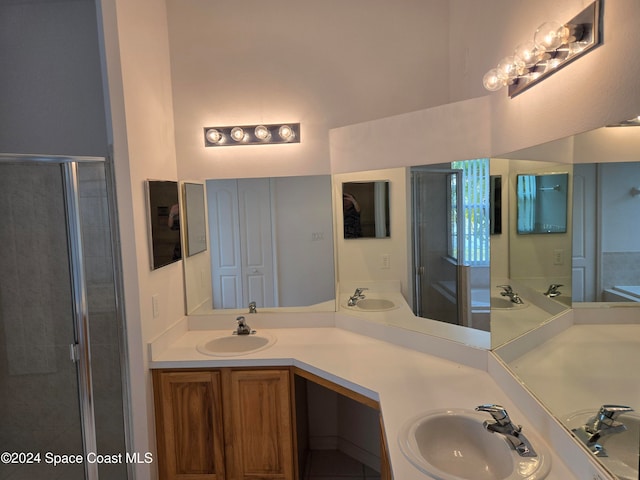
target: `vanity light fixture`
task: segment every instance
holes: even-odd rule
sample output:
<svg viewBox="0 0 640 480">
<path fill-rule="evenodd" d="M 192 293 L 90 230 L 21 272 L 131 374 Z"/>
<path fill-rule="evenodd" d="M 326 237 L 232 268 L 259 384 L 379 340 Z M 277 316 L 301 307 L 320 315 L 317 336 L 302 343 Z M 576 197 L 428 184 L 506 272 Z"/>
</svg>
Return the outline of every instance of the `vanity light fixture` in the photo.
<svg viewBox="0 0 640 480">
<path fill-rule="evenodd" d="M 269 124 L 215 127 L 204 127 L 204 135 L 205 147 L 245 145 L 273 144 L 296 143 L 300 142 L 300 123 L 289 123 L 287 124 Z"/>
<path fill-rule="evenodd" d="M 483 78 L 483 84 L 488 91 L 499 91 L 503 86 L 508 86 L 508 94 L 512 98 L 519 94 L 586 53 L 601 44 L 601 0 L 596 0 L 568 22 L 564 24 L 554 21 L 546 22 L 539 26 L 532 39 L 517 46 L 512 54 L 502 59 L 497 66 L 486 73 Z"/>
<path fill-rule="evenodd" d="M 607 125 L 607 127 L 621 127 L 636 126 L 640 126 L 640 116 L 638 116 L 631 119 L 612 124 Z"/>
</svg>

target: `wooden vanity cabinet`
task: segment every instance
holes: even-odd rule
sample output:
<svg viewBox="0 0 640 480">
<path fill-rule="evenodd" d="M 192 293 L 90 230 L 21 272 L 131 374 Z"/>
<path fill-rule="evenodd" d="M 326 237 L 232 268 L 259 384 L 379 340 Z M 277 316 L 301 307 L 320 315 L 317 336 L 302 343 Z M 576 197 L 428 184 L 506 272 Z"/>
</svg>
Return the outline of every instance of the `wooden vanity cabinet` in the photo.
<svg viewBox="0 0 640 480">
<path fill-rule="evenodd" d="M 224 368 L 213 370 L 153 370 L 159 471 L 159 480 L 245 480 L 252 479 L 295 480 L 290 377 L 289 369 L 247 369 Z"/>
</svg>

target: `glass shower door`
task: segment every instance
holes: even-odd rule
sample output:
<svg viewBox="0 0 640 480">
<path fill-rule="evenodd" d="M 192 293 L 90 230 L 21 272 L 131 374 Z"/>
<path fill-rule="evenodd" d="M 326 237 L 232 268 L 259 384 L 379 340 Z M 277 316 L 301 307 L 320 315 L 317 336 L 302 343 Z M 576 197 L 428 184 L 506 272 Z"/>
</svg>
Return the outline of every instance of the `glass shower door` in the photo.
<svg viewBox="0 0 640 480">
<path fill-rule="evenodd" d="M 16 477 L 35 479 L 66 478 L 71 480 L 84 479 L 84 464 L 52 466 L 46 463 L 45 454 L 74 455 L 83 454 L 83 448 L 76 367 L 70 358 L 70 345 L 75 343 L 73 304 L 63 178 L 60 166 L 55 164 L 34 165 L 0 164 L 0 202 L 3 220 L 0 229 L 0 243 L 3 251 L 0 257 L 0 405 L 2 427 L 0 431 L 0 451 L 26 455 L 0 462 L 0 480 Z M 39 453 L 41 458 L 27 457 Z"/>
<path fill-rule="evenodd" d="M 456 324 L 461 324 L 459 308 L 459 266 L 462 261 L 461 245 L 459 241 L 459 235 L 462 231 L 458 205 L 461 195 L 461 173 L 457 170 L 433 169 L 418 167 L 411 170 L 414 277 L 414 312 L 416 316 Z"/>
<path fill-rule="evenodd" d="M 0 452 L 7 452 L 0 463 L 0 480 L 28 479 L 33 480 L 64 480 L 127 479 L 127 464 L 104 465 L 87 463 L 88 452 L 110 455 L 125 452 L 125 437 L 123 391 L 121 376 L 120 323 L 115 301 L 115 280 L 104 162 L 78 163 L 54 159 L 43 162 L 23 159 L 9 160 L 0 155 L 0 202 L 2 214 L 0 229 L 0 376 Z"/>
</svg>

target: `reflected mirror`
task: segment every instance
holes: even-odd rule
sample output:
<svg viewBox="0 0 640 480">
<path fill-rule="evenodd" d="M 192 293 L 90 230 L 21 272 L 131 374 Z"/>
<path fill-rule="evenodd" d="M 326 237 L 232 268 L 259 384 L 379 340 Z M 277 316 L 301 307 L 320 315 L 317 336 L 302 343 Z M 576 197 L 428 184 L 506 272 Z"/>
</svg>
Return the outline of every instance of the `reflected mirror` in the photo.
<svg viewBox="0 0 640 480">
<path fill-rule="evenodd" d="M 182 184 L 183 190 L 183 210 L 185 213 L 185 226 L 184 231 L 186 251 L 186 256 L 191 256 L 206 250 L 207 246 L 206 237 L 206 218 L 204 189 L 204 185 L 200 183 L 192 183 L 186 182 Z"/>
<path fill-rule="evenodd" d="M 567 198 L 568 174 L 564 173 L 543 175 L 519 174 L 517 178 L 516 190 L 517 198 L 517 234 L 526 234 L 567 233 Z"/>
<path fill-rule="evenodd" d="M 344 239 L 367 238 L 389 238 L 390 236 L 389 181 L 375 181 L 373 182 L 346 182 L 342 184 Z"/>
<path fill-rule="evenodd" d="M 250 302 L 256 302 L 257 309 L 280 307 L 303 307 L 313 310 L 335 310 L 335 291 L 331 181 L 330 176 L 303 176 L 299 177 L 255 178 L 206 180 L 207 235 L 210 253 L 202 260 L 203 253 L 185 261 L 188 314 L 207 314 L 223 309 L 236 309 L 246 311 Z M 313 275 L 313 282 L 303 280 Z"/>
<path fill-rule="evenodd" d="M 165 181 L 147 180 L 145 184 L 147 196 L 147 214 L 149 238 L 150 242 L 151 269 L 157 269 L 179 260 L 182 258 L 180 232 L 180 212 L 178 198 L 178 183 L 174 181 Z"/>
<path fill-rule="evenodd" d="M 502 204 L 503 229 L 501 234 L 491 235 L 491 346 L 495 348 L 537 327 L 554 316 L 571 306 L 571 231 L 567 226 L 569 173 L 571 165 L 511 158 L 491 158 L 492 174 L 501 175 L 504 180 Z M 534 234 L 536 224 L 564 224 L 563 228 L 552 228 L 546 225 L 546 230 L 555 230 L 553 235 L 522 234 L 523 229 Z M 557 191 L 555 185 L 561 185 Z M 551 291 L 551 285 L 557 286 Z"/>
</svg>

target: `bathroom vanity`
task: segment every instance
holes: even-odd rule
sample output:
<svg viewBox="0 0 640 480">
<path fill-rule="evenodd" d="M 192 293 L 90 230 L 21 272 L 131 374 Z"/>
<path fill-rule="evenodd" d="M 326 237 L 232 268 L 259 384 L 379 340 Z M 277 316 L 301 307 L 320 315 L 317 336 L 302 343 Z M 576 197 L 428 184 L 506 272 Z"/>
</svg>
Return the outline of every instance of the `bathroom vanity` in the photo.
<svg viewBox="0 0 640 480">
<path fill-rule="evenodd" d="M 489 352 L 398 328 L 369 322 L 354 316 L 331 314 L 331 321 L 312 320 L 301 314 L 294 314 L 302 328 L 283 328 L 291 319 L 285 314 L 264 314 L 251 315 L 251 326 L 260 333 L 267 333 L 277 339 L 269 348 L 238 356 L 210 356 L 199 352 L 196 346 L 207 338 L 230 332 L 217 330 L 223 323 L 233 325 L 233 317 L 185 318 L 152 343 L 150 368 L 154 369 L 159 455 L 166 456 L 168 451 L 184 453 L 182 464 L 225 466 L 228 478 L 242 478 L 248 467 L 242 464 L 242 457 L 247 458 L 246 450 L 257 438 L 257 451 L 266 444 L 277 445 L 268 456 L 251 454 L 251 458 L 277 458 L 293 466 L 284 468 L 273 478 L 294 479 L 304 447 L 305 389 L 299 386 L 302 381 L 322 385 L 377 410 L 380 423 L 373 426 L 380 436 L 380 477 L 407 480 L 424 480 L 434 477 L 415 467 L 400 448 L 399 439 L 408 420 L 425 412 L 446 409 L 474 409 L 478 404 L 497 403 L 503 405 L 515 422 L 522 424 L 523 432 L 534 445 L 550 451 L 551 471 L 546 478 L 553 480 L 581 478 L 564 463 L 565 447 L 539 433 L 548 428 L 522 407 L 517 394 L 507 393 L 489 371 L 499 367 Z M 167 441 L 169 437 L 181 443 L 187 440 L 174 432 L 180 423 L 197 425 L 196 440 L 189 440 L 190 449 L 183 450 Z M 574 453 L 586 465 L 581 472 L 596 472 L 607 478 L 576 444 L 569 442 L 569 449 L 575 448 L 566 461 L 575 461 Z M 214 441 L 219 445 L 215 454 L 204 453 L 203 443 Z M 455 349 L 456 361 L 452 361 L 432 353 Z M 164 457 L 159 461 L 163 468 L 176 464 Z M 440 347 L 416 347 L 436 341 Z M 217 432 L 213 424 L 216 419 L 224 432 Z M 194 478 L 224 478 L 213 474 Z M 255 408 L 264 413 L 259 423 Z M 161 478 L 174 478 L 163 471 Z M 197 423 L 203 414 L 206 421 Z"/>
</svg>

